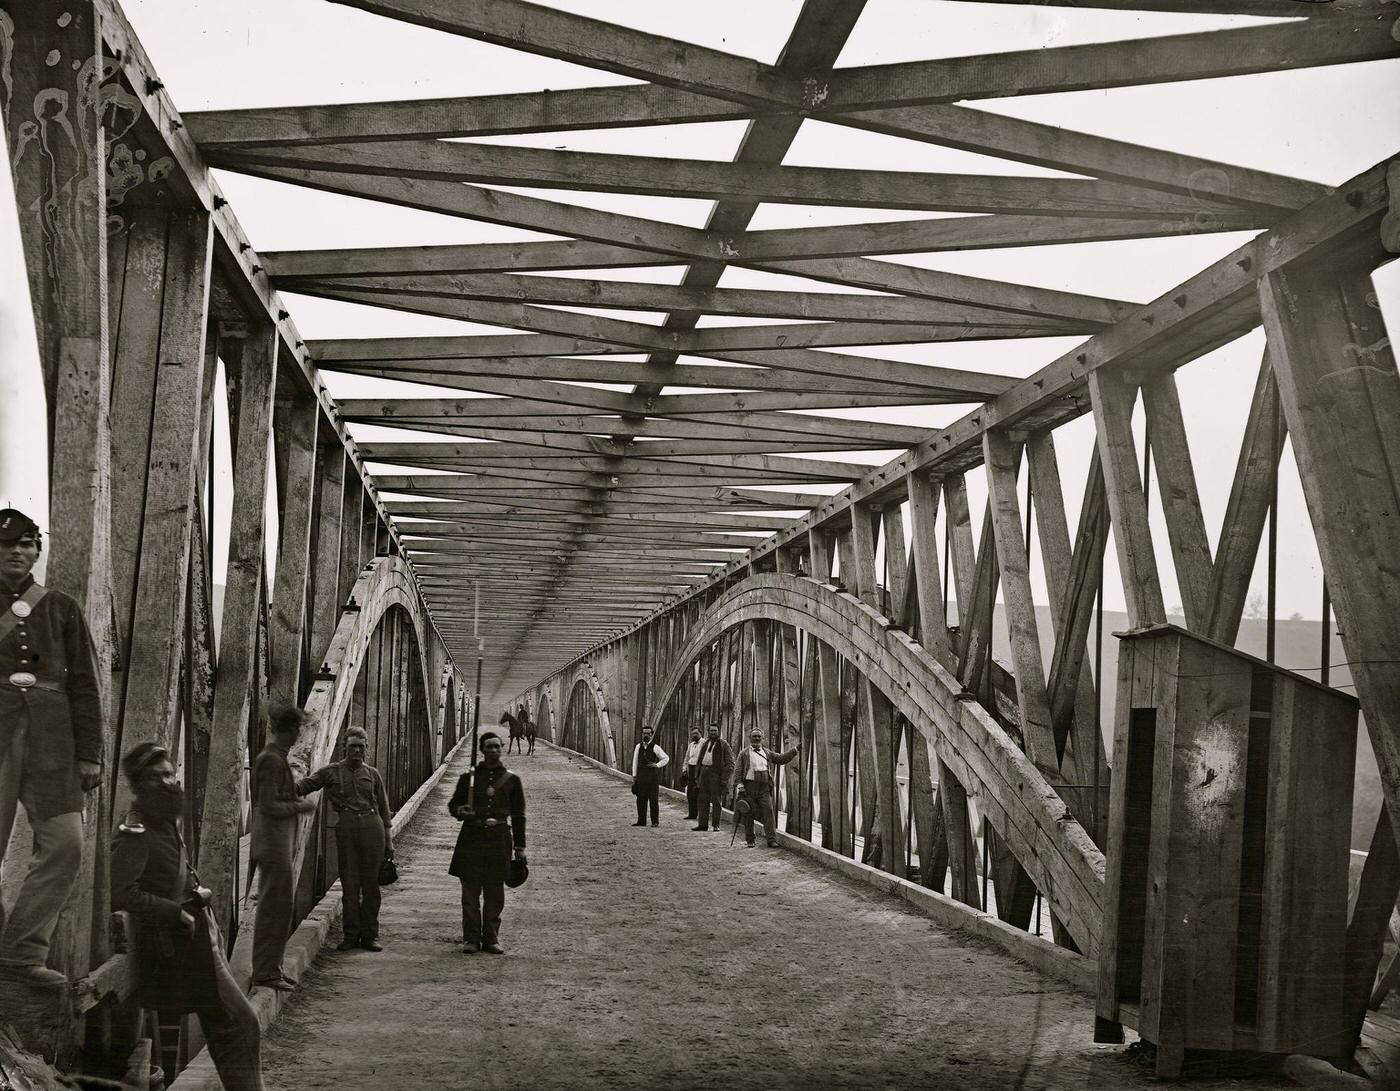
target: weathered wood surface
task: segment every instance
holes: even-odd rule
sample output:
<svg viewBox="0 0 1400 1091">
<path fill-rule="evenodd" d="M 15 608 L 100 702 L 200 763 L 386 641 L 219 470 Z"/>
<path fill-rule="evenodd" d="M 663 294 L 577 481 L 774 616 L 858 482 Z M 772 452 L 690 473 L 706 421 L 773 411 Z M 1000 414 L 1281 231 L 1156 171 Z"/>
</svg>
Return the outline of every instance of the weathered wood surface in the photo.
<svg viewBox="0 0 1400 1091">
<path fill-rule="evenodd" d="M 852 595 L 836 591 L 808 578 L 761 573 L 737 584 L 713 606 L 700 630 L 677 656 L 678 664 L 691 661 L 705 642 L 744 622 L 761 618 L 799 626 L 856 665 L 919 732 L 932 760 L 942 761 L 977 804 L 1069 930 L 1079 948 L 1092 956 L 1097 950 L 1103 896 L 1104 858 L 1041 772 L 998 723 L 975 703 L 962 698 L 962 686 L 928 653 L 904 633 L 890 630 L 887 621 Z M 680 683 L 680 668 L 673 668 L 657 691 L 662 708 Z"/>
</svg>

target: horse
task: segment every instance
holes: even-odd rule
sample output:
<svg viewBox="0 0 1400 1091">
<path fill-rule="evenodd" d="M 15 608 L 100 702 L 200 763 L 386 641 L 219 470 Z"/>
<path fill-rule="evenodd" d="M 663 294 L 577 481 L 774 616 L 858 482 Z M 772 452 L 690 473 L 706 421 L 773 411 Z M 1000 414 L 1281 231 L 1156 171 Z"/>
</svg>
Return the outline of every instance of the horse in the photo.
<svg viewBox="0 0 1400 1091">
<path fill-rule="evenodd" d="M 524 748 L 523 740 L 525 735 L 525 730 L 522 718 L 513 714 L 508 710 L 504 710 L 501 715 L 499 722 L 508 726 L 509 740 L 506 751 L 508 755 L 511 751 L 511 747 L 515 747 L 518 752 L 523 752 Z"/>
</svg>

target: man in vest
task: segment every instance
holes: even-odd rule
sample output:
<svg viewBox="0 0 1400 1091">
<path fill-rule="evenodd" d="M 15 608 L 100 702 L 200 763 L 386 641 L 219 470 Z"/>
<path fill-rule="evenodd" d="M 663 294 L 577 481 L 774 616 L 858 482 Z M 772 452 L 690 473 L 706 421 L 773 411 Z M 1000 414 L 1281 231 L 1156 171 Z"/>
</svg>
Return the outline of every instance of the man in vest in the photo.
<svg viewBox="0 0 1400 1091">
<path fill-rule="evenodd" d="M 699 799 L 699 824 L 691 829 L 695 831 L 718 830 L 722 815 L 724 789 L 733 769 L 733 753 L 727 742 L 720 736 L 720 725 L 716 722 L 709 724 L 707 738 L 702 742 L 697 761 L 700 782 Z"/>
<path fill-rule="evenodd" d="M 339 819 L 336 829 L 337 857 L 343 892 L 343 939 L 337 949 L 344 951 L 358 947 L 375 953 L 383 949 L 378 941 L 381 898 L 378 874 L 383 861 L 392 854 L 390 813 L 384 781 L 377 769 L 365 762 L 368 738 L 362 727 L 350 727 L 346 733 L 344 760 L 330 764 L 298 782 L 296 791 L 303 795 L 323 788 Z"/>
<path fill-rule="evenodd" d="M 655 740 L 653 728 L 648 726 L 643 728 L 641 741 L 635 746 L 632 759 L 633 793 L 636 797 L 637 819 L 634 826 L 645 827 L 648 808 L 650 812 L 651 826 L 659 825 L 659 794 L 660 772 L 669 762 L 669 757 Z"/>
<path fill-rule="evenodd" d="M 8 919 L 0 906 L 0 969 L 6 977 L 44 984 L 65 984 L 64 975 L 46 967 L 50 942 L 63 906 L 78 877 L 82 856 L 84 795 L 101 781 L 103 718 L 94 647 L 81 607 L 70 597 L 36 583 L 31 574 L 43 548 L 40 528 L 23 513 L 9 508 L 0 510 L 0 865 L 8 846 L 18 805 L 22 803 L 33 833 L 35 852 Z"/>
<path fill-rule="evenodd" d="M 775 824 L 775 779 L 776 768 L 793 760 L 799 751 L 796 747 L 777 753 L 763 746 L 763 733 L 756 729 L 751 732 L 751 746 L 740 753 L 735 765 L 732 789 L 742 794 L 750 805 L 744 820 L 747 848 L 755 846 L 754 818 L 761 818 L 768 847 L 777 847 Z"/>
</svg>

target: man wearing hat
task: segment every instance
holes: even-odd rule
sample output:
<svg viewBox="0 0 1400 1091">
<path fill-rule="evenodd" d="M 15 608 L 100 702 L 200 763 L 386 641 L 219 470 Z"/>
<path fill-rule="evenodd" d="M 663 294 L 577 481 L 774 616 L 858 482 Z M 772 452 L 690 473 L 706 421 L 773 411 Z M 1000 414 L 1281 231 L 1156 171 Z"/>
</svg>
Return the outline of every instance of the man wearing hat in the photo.
<svg viewBox="0 0 1400 1091">
<path fill-rule="evenodd" d="M 499 923 L 505 900 L 504 889 L 511 867 L 512 843 L 516 861 L 525 864 L 525 802 L 520 778 L 502 764 L 502 741 L 495 732 L 482 733 L 479 743 L 483 760 L 471 771 L 461 775 L 448 807 L 449 813 L 462 823 L 449 870 L 462 883 L 463 953 L 504 953 L 498 941 Z"/>
<path fill-rule="evenodd" d="M 293 869 L 299 815 L 315 811 L 315 802 L 300 797 L 287 755 L 310 718 L 301 708 L 285 703 L 272 710 L 268 740 L 251 765 L 251 805 L 250 862 L 259 875 L 258 901 L 255 914 L 252 962 L 252 985 L 287 992 L 297 983 L 283 972 L 282 961 L 293 923 L 295 880 Z"/>
<path fill-rule="evenodd" d="M 141 1008 L 159 1010 L 163 1015 L 196 1014 L 223 1087 L 230 1091 L 264 1091 L 260 1067 L 260 1029 L 258 1017 L 229 970 L 220 929 L 208 907 L 212 895 L 195 874 L 180 831 L 185 799 L 167 750 L 153 741 L 135 745 L 123 758 L 120 766 L 133 792 L 134 804 L 114 833 L 111 856 L 111 906 L 133 915 L 137 1003 Z"/>
<path fill-rule="evenodd" d="M 796 747 L 777 753 L 763 746 L 763 732 L 754 728 L 751 732 L 751 746 L 741 752 L 735 764 L 732 790 L 747 800 L 749 807 L 743 818 L 746 837 L 746 847 L 752 848 L 755 844 L 754 821 L 761 818 L 768 847 L 776 847 L 774 791 L 776 767 L 792 761 L 799 751 Z"/>
<path fill-rule="evenodd" d="M 71 597 L 36 583 L 31 574 L 43 548 L 39 527 L 19 510 L 0 508 L 0 865 L 9 842 L 18 804 L 23 804 L 34 835 L 35 853 L 7 920 L 0 906 L 0 972 L 40 983 L 64 983 L 64 975 L 46 968 L 51 938 L 63 906 L 78 876 L 82 856 L 84 795 L 101 781 L 103 720 L 94 646 L 81 608 Z"/>
<path fill-rule="evenodd" d="M 354 725 L 346 731 L 344 760 L 332 763 L 297 782 L 296 789 L 300 795 L 323 789 L 337 815 L 336 838 L 338 868 L 343 891 L 343 939 L 338 948 L 343 951 L 360 947 L 373 952 L 383 950 L 378 941 L 380 905 L 379 870 L 386 856 L 392 856 L 391 818 L 384 781 L 377 769 L 365 762 L 368 738 L 363 728 Z"/>
<path fill-rule="evenodd" d="M 702 743 L 695 763 L 699 774 L 699 824 L 691 829 L 696 831 L 719 830 L 721 820 L 725 785 L 729 781 L 734 763 L 733 753 L 729 745 L 721 736 L 719 722 L 708 724 L 707 737 Z"/>
</svg>

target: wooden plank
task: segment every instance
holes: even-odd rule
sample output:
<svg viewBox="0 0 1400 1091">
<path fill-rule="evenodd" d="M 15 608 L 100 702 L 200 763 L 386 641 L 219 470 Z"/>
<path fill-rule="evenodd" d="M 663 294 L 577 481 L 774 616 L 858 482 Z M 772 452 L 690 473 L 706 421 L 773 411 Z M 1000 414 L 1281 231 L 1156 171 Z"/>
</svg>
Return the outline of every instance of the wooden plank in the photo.
<svg viewBox="0 0 1400 1091">
<path fill-rule="evenodd" d="M 1088 378 L 1097 432 L 1097 446 L 1102 466 L 1130 625 L 1138 627 L 1164 621 L 1166 617 L 1149 524 L 1147 502 L 1138 468 L 1137 451 L 1131 424 L 1136 390 L 1121 378 L 1095 372 Z"/>
<path fill-rule="evenodd" d="M 221 352 L 231 384 L 237 382 L 236 424 L 228 556 L 208 768 L 197 858 L 199 874 L 217 893 L 213 909 L 223 931 L 229 933 L 236 894 L 251 694 L 256 680 L 256 657 L 264 559 L 264 539 L 269 447 L 278 358 L 275 330 L 263 329 L 242 341 L 221 337 Z"/>
<path fill-rule="evenodd" d="M 1347 899 L 1357 727 L 1355 705 L 1347 698 L 1280 677 L 1273 690 L 1269 780 L 1267 864 L 1259 953 L 1259 1048 L 1277 1052 L 1297 1050 L 1318 1056 L 1341 1056 L 1354 1045 L 1339 1013 L 1346 1009 Z"/>
<path fill-rule="evenodd" d="M 285 460 L 285 472 L 280 475 L 278 496 L 279 530 L 278 559 L 275 572 L 269 638 L 271 646 L 270 690 L 273 701 L 299 704 L 301 699 L 301 667 L 310 543 L 312 500 L 314 494 L 319 411 L 317 402 L 299 391 L 284 374 L 285 381 L 277 392 L 273 424 L 276 446 Z"/>
<path fill-rule="evenodd" d="M 1057 757 L 1045 683 L 1035 604 L 1030 583 L 1029 562 L 1017 489 L 1021 447 L 1000 433 L 989 432 L 983 437 L 989 495 L 988 516 L 994 537 L 1007 624 L 1024 745 L 1032 760 L 1051 769 L 1057 766 Z"/>
<path fill-rule="evenodd" d="M 121 744 L 126 748 L 149 739 L 172 747 L 178 727 L 180 661 L 183 653 L 185 595 L 171 593 L 171 587 L 183 587 L 188 576 L 190 535 L 196 486 L 196 455 L 199 450 L 209 286 L 211 225 L 205 213 L 172 212 L 168 225 L 165 290 L 162 301 L 158 372 L 152 413 L 163 426 L 153 432 L 147 476 L 142 547 L 134 601 L 128 680 L 122 714 Z"/>
<path fill-rule="evenodd" d="M 817 702 L 816 737 L 824 846 L 848 856 L 853 854 L 854 834 L 846 804 L 840 686 L 836 653 L 830 646 L 808 634 L 817 647 Z M 818 533 L 809 540 L 809 549 L 813 577 L 824 584 L 831 579 L 833 552 L 829 538 Z"/>
<path fill-rule="evenodd" d="M 1183 417 L 1174 375 L 1166 375 L 1142 386 L 1143 405 L 1168 536 L 1188 627 L 1195 631 L 1204 631 L 1211 607 L 1210 593 L 1212 558 L 1203 518 Z"/>
<path fill-rule="evenodd" d="M 861 673 L 859 729 L 861 733 L 860 747 L 867 758 L 861 769 L 863 779 L 867 768 L 873 775 L 873 794 L 875 802 L 872 829 L 878 836 L 881 848 L 879 866 L 889 873 L 904 876 L 903 853 L 904 819 L 895 776 L 897 747 L 892 707 L 887 697 L 872 684 L 868 674 Z M 858 597 L 878 613 L 883 613 L 876 561 L 876 530 L 880 514 L 859 504 L 853 512 L 851 539 L 852 568 L 846 578 L 850 580 Z"/>
<path fill-rule="evenodd" d="M 732 257 L 703 230 L 452 182 L 378 176 L 289 165 L 242 162 L 236 167 L 242 174 L 449 215 L 605 243 L 619 243 L 681 258 L 705 261 L 724 260 L 765 271 L 793 274 L 837 284 L 996 309 L 1051 320 L 1066 320 L 1092 328 L 1117 321 L 1132 311 L 1131 304 L 1079 294 L 941 272 L 859 257 L 752 262 Z M 324 282 L 299 281 L 299 292 Z"/>
<path fill-rule="evenodd" d="M 221 148 L 275 144 L 303 145 L 346 141 L 400 139 L 411 137 L 441 138 L 584 130 L 604 125 L 608 128 L 747 119 L 754 112 L 706 95 L 683 92 L 667 87 L 644 84 L 463 97 L 192 112 L 183 117 L 192 137 L 206 153 Z"/>
<path fill-rule="evenodd" d="M 1266 349 L 1250 406 L 1238 460 L 1218 542 L 1217 557 L 1212 570 L 1209 599 L 1211 610 L 1205 634 L 1223 643 L 1235 643 L 1271 502 L 1272 486 L 1286 436 L 1286 424 L 1279 407 L 1277 381 Z"/>
<path fill-rule="evenodd" d="M 427 140 L 300 146 L 249 146 L 208 152 L 212 166 L 236 169 L 245 164 L 280 164 L 490 185 L 622 193 L 720 201 L 733 200 L 971 213 L 1147 218 L 1215 211 L 1213 204 L 1118 183 L 1089 180 L 800 166 L 655 157 Z"/>
</svg>

